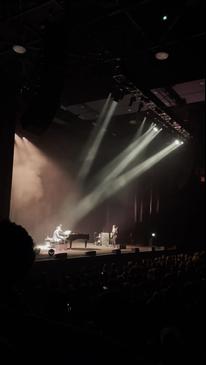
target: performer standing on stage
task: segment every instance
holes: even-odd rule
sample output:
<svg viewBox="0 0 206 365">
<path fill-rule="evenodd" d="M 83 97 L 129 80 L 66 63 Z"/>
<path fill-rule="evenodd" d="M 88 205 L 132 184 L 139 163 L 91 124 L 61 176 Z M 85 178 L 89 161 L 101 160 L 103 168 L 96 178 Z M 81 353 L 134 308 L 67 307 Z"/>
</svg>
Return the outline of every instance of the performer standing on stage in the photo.
<svg viewBox="0 0 206 365">
<path fill-rule="evenodd" d="M 116 247 L 117 240 L 118 234 L 118 232 L 119 230 L 117 225 L 113 225 L 112 227 L 112 231 L 110 235 L 111 241 L 114 248 Z"/>
</svg>

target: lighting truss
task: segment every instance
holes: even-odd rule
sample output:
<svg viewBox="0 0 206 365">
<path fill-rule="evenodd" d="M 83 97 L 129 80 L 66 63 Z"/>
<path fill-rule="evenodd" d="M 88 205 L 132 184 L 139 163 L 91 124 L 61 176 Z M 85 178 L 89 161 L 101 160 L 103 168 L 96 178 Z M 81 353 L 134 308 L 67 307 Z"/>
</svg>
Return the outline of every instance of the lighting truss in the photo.
<svg viewBox="0 0 206 365">
<path fill-rule="evenodd" d="M 113 76 L 113 78 L 117 86 L 125 91 L 125 94 L 131 94 L 136 95 L 136 97 L 143 101 L 144 105 L 144 110 L 151 111 L 157 118 L 159 122 L 163 127 L 169 129 L 170 129 L 171 133 L 172 131 L 181 136 L 181 137 L 184 141 L 188 141 L 191 137 L 190 133 L 183 128 L 175 118 L 169 115 L 169 113 L 164 110 L 164 106 L 162 105 L 160 106 L 152 100 L 152 96 L 147 96 L 144 92 L 139 89 L 130 81 L 122 74 L 118 74 L 118 75 Z"/>
</svg>

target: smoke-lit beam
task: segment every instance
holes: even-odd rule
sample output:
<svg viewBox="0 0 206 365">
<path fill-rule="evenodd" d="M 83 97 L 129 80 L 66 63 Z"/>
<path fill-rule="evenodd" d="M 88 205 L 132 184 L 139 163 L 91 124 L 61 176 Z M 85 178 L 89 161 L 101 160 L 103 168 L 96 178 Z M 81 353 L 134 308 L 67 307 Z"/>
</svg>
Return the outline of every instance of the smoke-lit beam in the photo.
<svg viewBox="0 0 206 365">
<path fill-rule="evenodd" d="M 145 123 L 147 119 L 147 117 L 144 117 L 144 118 L 138 130 L 137 131 L 135 138 L 139 138 L 142 134 L 145 124 Z"/>
<path fill-rule="evenodd" d="M 104 198 L 108 198 L 110 196 L 114 194 L 119 190 L 123 188 L 127 185 L 133 180 L 141 175 L 147 171 L 172 152 L 180 146 L 175 142 L 173 142 L 173 143 L 166 147 L 165 148 L 143 162 L 136 167 L 133 168 L 124 174 L 118 177 L 115 181 L 112 188 L 105 191 Z"/>
<path fill-rule="evenodd" d="M 22 141 L 20 137 L 15 133 L 15 143 L 17 146 L 19 142 L 20 144 Z"/>
<path fill-rule="evenodd" d="M 74 220 L 79 221 L 98 205 L 108 198 L 116 193 L 130 183 L 135 179 L 140 176 L 151 168 L 164 158 L 167 156 L 181 145 L 174 142 L 154 155 L 130 170 L 124 174 L 121 175 L 114 180 L 110 181 L 105 184 L 103 184 L 98 187 L 91 193 L 86 196 L 79 204 L 74 212 Z"/>
<path fill-rule="evenodd" d="M 158 134 L 161 131 L 154 131 L 153 129 L 153 125 L 151 125 L 149 129 L 141 136 L 137 138 L 127 147 L 115 158 L 105 167 L 103 169 L 100 173 L 98 177 L 98 181 L 101 182 L 103 181 L 106 182 L 122 173 L 125 168 L 139 155 Z"/>
<path fill-rule="evenodd" d="M 98 119 L 97 124 L 91 136 L 87 145 L 86 151 L 84 153 L 84 159 L 81 167 L 79 172 L 79 176 L 80 180 L 84 180 L 88 175 L 95 159 L 101 143 L 105 134 L 112 117 L 118 104 L 117 102 L 111 99 L 111 95 L 110 94 L 106 102 Z"/>
<path fill-rule="evenodd" d="M 119 163 L 106 177 L 103 182 L 104 183 L 108 183 L 106 182 L 110 181 L 120 175 L 138 156 L 152 141 L 160 132 L 160 130 L 156 131 L 152 130 L 143 138 L 140 138 L 140 141 L 136 141 L 136 147 L 133 149 L 127 154 L 125 154 L 125 156 Z"/>
</svg>

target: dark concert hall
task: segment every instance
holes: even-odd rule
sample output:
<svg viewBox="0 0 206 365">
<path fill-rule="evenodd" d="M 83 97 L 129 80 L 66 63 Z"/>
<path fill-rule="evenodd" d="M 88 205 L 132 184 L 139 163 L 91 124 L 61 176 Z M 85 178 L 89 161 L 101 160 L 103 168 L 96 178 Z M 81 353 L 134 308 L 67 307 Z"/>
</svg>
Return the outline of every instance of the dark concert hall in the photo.
<svg viewBox="0 0 206 365">
<path fill-rule="evenodd" d="M 100 365 L 115 364 L 160 365 L 205 364 L 205 240 L 204 217 L 205 181 L 205 0 L 0 0 L 0 282 L 0 361 L 2 365 L 13 364 L 73 365 L 79 364 Z"/>
</svg>

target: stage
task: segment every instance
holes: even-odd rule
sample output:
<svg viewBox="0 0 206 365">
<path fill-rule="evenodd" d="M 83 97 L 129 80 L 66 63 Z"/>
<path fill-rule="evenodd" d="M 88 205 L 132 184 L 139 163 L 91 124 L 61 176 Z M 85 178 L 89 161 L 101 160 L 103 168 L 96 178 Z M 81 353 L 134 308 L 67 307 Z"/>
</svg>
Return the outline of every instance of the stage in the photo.
<svg viewBox="0 0 206 365">
<path fill-rule="evenodd" d="M 128 254 L 136 252 L 144 253 L 148 252 L 152 252 L 154 249 L 150 246 L 142 244 L 132 245 L 116 245 L 116 247 L 110 246 L 100 246 L 90 242 L 87 243 L 87 247 L 85 249 L 85 243 L 78 241 L 74 241 L 70 250 L 69 244 L 58 244 L 54 246 L 50 246 L 43 244 L 36 246 L 37 253 L 36 257 L 36 261 L 49 260 L 60 258 L 68 259 L 73 258 L 81 258 L 87 256 L 100 256 L 115 255 L 119 253 L 124 254 Z M 155 248 L 156 251 L 164 251 L 165 248 L 163 246 Z M 54 252 L 49 251 L 53 250 Z"/>
</svg>

